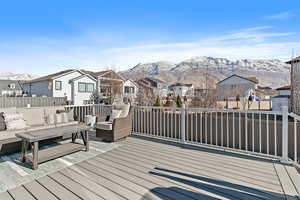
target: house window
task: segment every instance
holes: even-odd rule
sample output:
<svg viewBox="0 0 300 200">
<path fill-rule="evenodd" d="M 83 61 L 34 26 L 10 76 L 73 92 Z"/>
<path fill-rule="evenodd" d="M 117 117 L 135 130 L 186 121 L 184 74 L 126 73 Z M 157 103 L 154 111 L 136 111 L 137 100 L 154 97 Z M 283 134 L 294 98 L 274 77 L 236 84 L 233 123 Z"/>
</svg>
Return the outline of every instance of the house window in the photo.
<svg viewBox="0 0 300 200">
<path fill-rule="evenodd" d="M 128 93 L 133 94 L 135 92 L 135 88 L 134 87 L 126 86 L 125 87 L 125 93 Z"/>
<path fill-rule="evenodd" d="M 92 83 L 87 83 L 86 86 L 86 92 L 94 92 L 94 84 Z"/>
<path fill-rule="evenodd" d="M 78 83 L 78 91 L 81 92 L 85 92 L 86 90 L 86 84 L 84 83 Z"/>
<path fill-rule="evenodd" d="M 79 82 L 78 85 L 78 91 L 81 92 L 85 92 L 89 93 L 94 92 L 94 84 L 92 83 L 85 83 Z"/>
<path fill-rule="evenodd" d="M 62 81 L 55 81 L 55 89 L 58 90 L 62 90 Z"/>
<path fill-rule="evenodd" d="M 15 89 L 16 87 L 17 86 L 13 83 L 12 82 L 9 86 L 10 89 Z"/>
</svg>

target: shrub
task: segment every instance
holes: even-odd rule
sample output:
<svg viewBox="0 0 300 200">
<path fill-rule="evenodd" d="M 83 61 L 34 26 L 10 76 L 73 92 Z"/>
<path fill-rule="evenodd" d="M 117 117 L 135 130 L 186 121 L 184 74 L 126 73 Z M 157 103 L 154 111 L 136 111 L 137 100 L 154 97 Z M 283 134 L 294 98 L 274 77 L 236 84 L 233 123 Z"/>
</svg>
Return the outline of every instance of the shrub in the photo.
<svg viewBox="0 0 300 200">
<path fill-rule="evenodd" d="M 176 106 L 178 107 L 182 107 L 182 101 L 179 95 L 178 95 L 176 99 Z"/>
</svg>

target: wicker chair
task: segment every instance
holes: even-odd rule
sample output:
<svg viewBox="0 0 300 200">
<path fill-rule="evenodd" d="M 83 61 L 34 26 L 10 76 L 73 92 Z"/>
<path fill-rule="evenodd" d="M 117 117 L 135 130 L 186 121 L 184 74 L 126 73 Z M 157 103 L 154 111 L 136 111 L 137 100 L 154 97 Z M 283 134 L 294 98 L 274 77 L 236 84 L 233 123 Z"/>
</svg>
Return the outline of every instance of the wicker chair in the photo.
<svg viewBox="0 0 300 200">
<path fill-rule="evenodd" d="M 111 142 L 115 142 L 130 135 L 132 131 L 132 120 L 133 116 L 132 107 L 130 107 L 127 116 L 114 119 L 112 120 L 114 121 L 103 121 L 97 122 L 96 127 L 96 137 L 102 140 L 102 141 Z M 103 116 L 101 119 L 104 120 Z"/>
</svg>

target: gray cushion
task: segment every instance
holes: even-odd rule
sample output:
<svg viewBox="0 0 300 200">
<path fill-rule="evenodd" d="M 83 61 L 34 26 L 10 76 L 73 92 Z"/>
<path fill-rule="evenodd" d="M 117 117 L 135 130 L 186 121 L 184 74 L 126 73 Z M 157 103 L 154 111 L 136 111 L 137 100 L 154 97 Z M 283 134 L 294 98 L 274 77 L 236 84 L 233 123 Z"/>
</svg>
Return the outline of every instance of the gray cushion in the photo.
<svg viewBox="0 0 300 200">
<path fill-rule="evenodd" d="M 26 120 L 27 125 L 31 126 L 40 125 L 45 125 L 46 123 L 44 112 L 44 108 L 18 108 L 17 111 L 17 113 L 19 113 L 23 114 L 24 118 L 25 122 Z"/>
<path fill-rule="evenodd" d="M 0 131 L 2 131 L 6 130 L 6 127 L 4 118 L 3 113 L 4 115 L 3 111 L 1 114 L 0 112 Z"/>
<path fill-rule="evenodd" d="M 76 121 L 73 121 L 64 123 L 56 124 L 56 127 L 59 127 L 72 125 L 76 125 L 79 123 Z"/>
<path fill-rule="evenodd" d="M 11 107 L 13 108 L 0 108 L 0 112 L 6 113 L 9 114 L 17 113 L 17 111 L 16 107 Z"/>
<path fill-rule="evenodd" d="M 108 130 L 112 130 L 112 123 L 110 122 L 98 122 L 96 126 L 97 129 Z"/>
</svg>

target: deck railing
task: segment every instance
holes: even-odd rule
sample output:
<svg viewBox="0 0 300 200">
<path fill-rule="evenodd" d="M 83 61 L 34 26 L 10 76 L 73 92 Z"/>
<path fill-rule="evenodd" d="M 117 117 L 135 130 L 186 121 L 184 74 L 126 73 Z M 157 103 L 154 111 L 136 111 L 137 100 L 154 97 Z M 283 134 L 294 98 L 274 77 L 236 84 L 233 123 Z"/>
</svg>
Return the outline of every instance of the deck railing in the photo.
<svg viewBox="0 0 300 200">
<path fill-rule="evenodd" d="M 133 133 L 140 135 L 144 135 L 171 139 L 186 143 L 201 144 L 224 149 L 228 149 L 241 151 L 249 153 L 279 158 L 284 161 L 293 161 L 298 162 L 299 158 L 299 140 L 297 136 L 297 132 L 300 128 L 297 123 L 300 117 L 288 113 L 285 106 L 282 112 L 266 111 L 240 110 L 193 108 L 146 107 L 135 107 L 133 125 Z M 292 116 L 295 120 L 293 122 Z"/>
<path fill-rule="evenodd" d="M 134 134 L 168 139 L 184 143 L 207 145 L 211 147 L 238 151 L 277 158 L 287 162 L 298 162 L 300 157 L 300 142 L 297 133 L 300 129 L 300 117 L 292 113 L 288 113 L 287 107 L 283 107 L 283 111 L 265 111 L 243 110 L 200 108 L 159 107 L 139 106 L 134 106 L 133 131 Z M 84 106 L 70 106 L 67 108 L 74 108 L 74 113 L 80 121 L 84 121 L 84 115 L 109 115 L 113 106 L 107 105 L 86 105 Z"/>
</svg>

